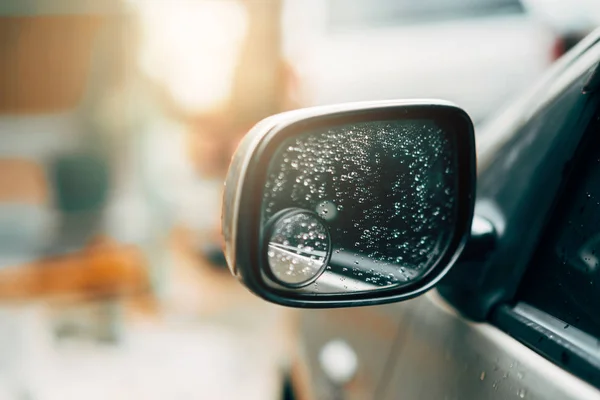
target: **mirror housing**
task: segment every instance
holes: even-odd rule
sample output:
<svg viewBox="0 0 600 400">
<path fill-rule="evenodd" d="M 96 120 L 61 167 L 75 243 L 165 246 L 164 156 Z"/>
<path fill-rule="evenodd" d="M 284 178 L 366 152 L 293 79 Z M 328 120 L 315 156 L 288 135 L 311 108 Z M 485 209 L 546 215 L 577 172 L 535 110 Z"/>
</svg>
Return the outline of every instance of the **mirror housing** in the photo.
<svg viewBox="0 0 600 400">
<path fill-rule="evenodd" d="M 317 308 L 383 304 L 412 298 L 432 288 L 449 270 L 463 249 L 470 231 L 473 214 L 476 173 L 475 142 L 472 122 L 466 112 L 451 103 L 432 100 L 382 101 L 317 107 L 278 114 L 261 121 L 244 137 L 234 156 L 227 175 L 223 204 L 222 226 L 225 243 L 225 255 L 231 272 L 254 293 L 271 302 L 292 307 Z"/>
</svg>

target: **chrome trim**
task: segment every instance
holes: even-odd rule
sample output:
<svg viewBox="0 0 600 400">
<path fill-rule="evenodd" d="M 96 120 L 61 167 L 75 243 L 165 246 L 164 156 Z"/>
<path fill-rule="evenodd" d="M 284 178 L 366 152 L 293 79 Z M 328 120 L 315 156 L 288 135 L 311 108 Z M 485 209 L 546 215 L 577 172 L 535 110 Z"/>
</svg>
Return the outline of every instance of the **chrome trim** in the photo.
<svg viewBox="0 0 600 400">
<path fill-rule="evenodd" d="M 544 328 L 582 350 L 600 360 L 600 344 L 596 338 L 545 312 L 525 303 L 519 303 L 514 307 L 513 311 L 520 315 Z"/>
</svg>

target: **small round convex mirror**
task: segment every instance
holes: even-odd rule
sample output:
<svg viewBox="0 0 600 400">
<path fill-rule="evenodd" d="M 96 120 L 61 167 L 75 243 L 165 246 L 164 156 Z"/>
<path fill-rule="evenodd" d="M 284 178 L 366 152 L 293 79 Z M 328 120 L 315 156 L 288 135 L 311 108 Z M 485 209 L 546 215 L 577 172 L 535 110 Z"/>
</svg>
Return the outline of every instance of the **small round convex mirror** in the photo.
<svg viewBox="0 0 600 400">
<path fill-rule="evenodd" d="M 331 240 L 329 230 L 326 222 L 313 212 L 301 209 L 288 209 L 280 212 L 272 217 L 268 224 L 267 235 L 267 257 L 269 273 L 274 280 L 284 286 L 296 288 L 306 286 L 318 279 L 325 269 L 331 256 Z"/>
</svg>

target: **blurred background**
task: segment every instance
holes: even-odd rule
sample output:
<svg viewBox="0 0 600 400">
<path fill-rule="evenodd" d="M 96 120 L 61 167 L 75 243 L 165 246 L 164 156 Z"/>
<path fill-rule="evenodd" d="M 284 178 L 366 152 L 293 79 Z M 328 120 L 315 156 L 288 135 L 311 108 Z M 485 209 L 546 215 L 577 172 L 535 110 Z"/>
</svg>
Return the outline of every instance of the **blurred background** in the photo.
<svg viewBox="0 0 600 400">
<path fill-rule="evenodd" d="M 589 6 L 594 0 L 563 1 L 539 0 L 150 0 L 3 0 L 0 4 L 0 399 L 239 399 L 282 399 L 282 383 L 296 340 L 298 311 L 270 305 L 252 296 L 231 277 L 220 249 L 221 188 L 231 155 L 241 137 L 255 122 L 274 113 L 300 107 L 349 101 L 424 97 L 449 99 L 466 109 L 478 126 L 539 77 L 557 59 L 599 24 L 600 7 Z"/>
</svg>

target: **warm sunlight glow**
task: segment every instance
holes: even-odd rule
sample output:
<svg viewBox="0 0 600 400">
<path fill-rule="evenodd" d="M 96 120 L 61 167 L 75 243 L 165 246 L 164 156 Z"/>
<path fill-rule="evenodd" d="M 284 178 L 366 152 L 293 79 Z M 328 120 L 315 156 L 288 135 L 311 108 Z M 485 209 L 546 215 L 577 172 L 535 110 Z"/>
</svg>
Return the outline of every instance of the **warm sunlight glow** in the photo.
<svg viewBox="0 0 600 400">
<path fill-rule="evenodd" d="M 223 105 L 230 95 L 233 82 L 233 76 L 242 41 L 247 30 L 247 18 L 244 7 L 237 1 L 148 1 L 138 0 L 135 4 L 139 11 L 143 26 L 144 38 L 141 57 L 142 69 L 151 77 L 165 84 L 172 97 L 185 111 L 194 113 L 213 111 Z"/>
</svg>

